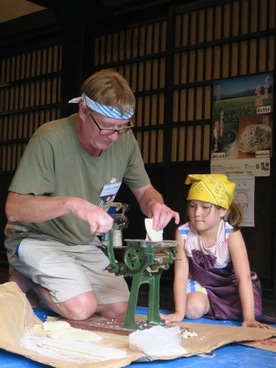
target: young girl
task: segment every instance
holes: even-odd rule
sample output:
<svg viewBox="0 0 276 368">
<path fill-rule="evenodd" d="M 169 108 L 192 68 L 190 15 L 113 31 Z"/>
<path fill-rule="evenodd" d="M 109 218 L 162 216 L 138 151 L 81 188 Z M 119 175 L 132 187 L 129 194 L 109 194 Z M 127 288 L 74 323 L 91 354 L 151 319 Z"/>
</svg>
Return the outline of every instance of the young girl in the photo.
<svg viewBox="0 0 276 368">
<path fill-rule="evenodd" d="M 185 317 L 189 319 L 198 319 L 203 316 L 221 320 L 234 320 L 243 321 L 242 326 L 251 327 L 269 328 L 265 323 L 276 323 L 276 318 L 262 315 L 261 285 L 256 274 L 250 271 L 246 247 L 241 233 L 238 227 L 242 220 L 242 215 L 239 205 L 233 201 L 235 184 L 228 181 L 225 175 L 196 175 L 188 175 L 185 184 L 192 184 L 188 194 L 188 210 L 189 222 L 179 227 L 176 232 L 176 238 L 179 242 L 177 257 L 182 260 L 175 260 L 174 294 L 175 306 L 175 313 L 161 316 L 167 323 L 180 322 Z M 228 223 L 223 219 L 228 210 Z"/>
</svg>

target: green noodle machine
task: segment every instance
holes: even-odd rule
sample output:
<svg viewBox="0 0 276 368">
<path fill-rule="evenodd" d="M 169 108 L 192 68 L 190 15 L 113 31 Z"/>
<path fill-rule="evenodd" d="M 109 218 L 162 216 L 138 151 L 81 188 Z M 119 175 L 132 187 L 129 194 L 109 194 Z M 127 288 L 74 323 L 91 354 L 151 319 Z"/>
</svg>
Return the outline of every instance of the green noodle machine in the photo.
<svg viewBox="0 0 276 368">
<path fill-rule="evenodd" d="M 125 239 L 127 244 L 124 248 L 123 261 L 120 262 L 115 259 L 112 237 L 112 230 L 108 232 L 107 253 L 110 262 L 106 269 L 111 273 L 115 273 L 115 275 L 122 275 L 125 277 L 132 277 L 128 307 L 124 322 L 122 328 L 134 330 L 145 328 L 148 325 L 165 325 L 165 323 L 160 317 L 159 312 L 160 280 L 162 272 L 170 267 L 169 265 L 173 263 L 176 258 L 175 255 L 177 252 L 176 248 L 179 243 L 176 241 L 165 240 L 159 241 L 153 241 L 134 239 Z M 149 284 L 148 312 L 147 319 L 144 323 L 138 323 L 135 318 L 136 309 L 138 300 L 139 290 L 142 284 Z"/>
</svg>

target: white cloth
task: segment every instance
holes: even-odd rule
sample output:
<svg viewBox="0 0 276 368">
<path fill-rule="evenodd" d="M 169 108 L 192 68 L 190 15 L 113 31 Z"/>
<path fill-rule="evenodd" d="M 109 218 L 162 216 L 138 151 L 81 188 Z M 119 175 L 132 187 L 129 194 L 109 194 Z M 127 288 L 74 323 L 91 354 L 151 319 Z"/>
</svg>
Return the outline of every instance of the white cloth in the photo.
<svg viewBox="0 0 276 368">
<path fill-rule="evenodd" d="M 69 99 L 69 103 L 79 103 L 80 101 L 84 101 L 87 106 L 92 110 L 95 111 L 104 116 L 114 118 L 126 120 L 126 119 L 130 119 L 134 113 L 134 110 L 131 108 L 126 109 L 123 115 L 120 110 L 118 108 L 109 106 L 103 105 L 95 101 L 94 101 L 84 94 L 82 94 L 82 96 L 74 98 L 70 100 Z"/>
</svg>

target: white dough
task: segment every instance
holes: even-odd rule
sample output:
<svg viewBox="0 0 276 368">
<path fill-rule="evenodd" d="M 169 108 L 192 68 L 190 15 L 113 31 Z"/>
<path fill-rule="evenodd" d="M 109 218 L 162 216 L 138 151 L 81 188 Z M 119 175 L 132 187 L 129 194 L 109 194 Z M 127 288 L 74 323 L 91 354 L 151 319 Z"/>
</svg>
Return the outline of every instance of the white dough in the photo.
<svg viewBox="0 0 276 368">
<path fill-rule="evenodd" d="M 68 322 L 64 321 L 55 321 L 53 322 L 44 322 L 42 326 L 38 324 L 34 325 L 33 330 L 40 335 L 49 337 L 53 339 L 64 339 L 74 341 L 85 341 L 94 342 L 99 341 L 103 338 L 94 332 L 89 330 L 84 330 L 72 327 Z"/>
<path fill-rule="evenodd" d="M 48 322 L 47 321 L 43 323 L 43 327 L 44 331 L 54 331 L 69 328 L 71 327 L 69 323 L 65 321 L 62 321 Z"/>
<path fill-rule="evenodd" d="M 146 227 L 147 236 L 146 240 L 153 241 L 162 241 L 163 239 L 163 230 L 157 231 L 152 228 L 152 224 L 153 220 L 148 218 L 145 218 L 145 229 Z"/>
<path fill-rule="evenodd" d="M 97 334 L 92 331 L 79 329 L 71 327 L 63 330 L 57 330 L 49 332 L 47 335 L 53 339 L 64 339 L 76 341 L 86 341 L 95 342 L 101 340 L 102 338 L 101 336 Z"/>
</svg>

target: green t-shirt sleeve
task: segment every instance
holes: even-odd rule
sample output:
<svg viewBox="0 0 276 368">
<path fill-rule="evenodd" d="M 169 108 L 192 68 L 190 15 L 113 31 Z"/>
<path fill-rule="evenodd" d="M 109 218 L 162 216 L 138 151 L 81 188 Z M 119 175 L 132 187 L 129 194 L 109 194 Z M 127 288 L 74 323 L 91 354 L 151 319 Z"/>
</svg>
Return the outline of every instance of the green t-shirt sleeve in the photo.
<svg viewBox="0 0 276 368">
<path fill-rule="evenodd" d="M 22 194 L 46 195 L 54 192 L 54 177 L 53 152 L 51 146 L 48 141 L 41 136 L 33 136 L 29 142 L 28 146 L 24 153 L 8 190 L 11 191 Z"/>
</svg>

